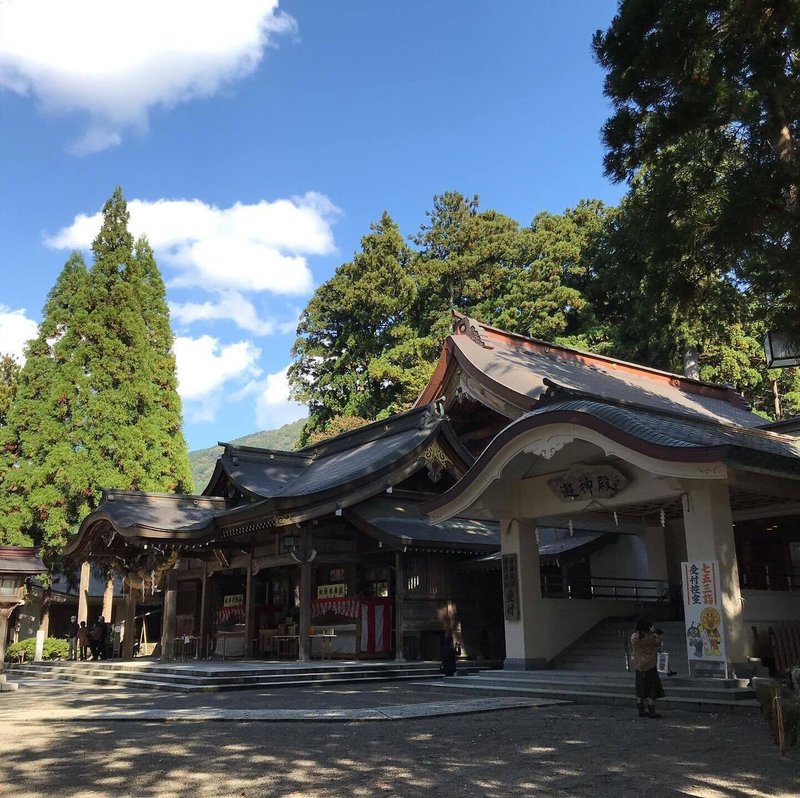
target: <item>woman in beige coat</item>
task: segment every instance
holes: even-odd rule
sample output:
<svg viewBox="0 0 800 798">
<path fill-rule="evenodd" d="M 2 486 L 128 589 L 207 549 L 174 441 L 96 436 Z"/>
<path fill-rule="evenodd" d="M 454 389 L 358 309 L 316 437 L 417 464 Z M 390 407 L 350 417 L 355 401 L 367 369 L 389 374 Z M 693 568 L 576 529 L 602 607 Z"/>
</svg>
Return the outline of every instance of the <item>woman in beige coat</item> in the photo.
<svg viewBox="0 0 800 798">
<path fill-rule="evenodd" d="M 663 641 L 663 632 L 655 629 L 652 620 L 646 615 L 637 620 L 636 630 L 631 637 L 636 680 L 636 691 L 639 717 L 657 718 L 661 717 L 655 711 L 655 701 L 665 695 L 657 670 L 657 655 Z"/>
</svg>

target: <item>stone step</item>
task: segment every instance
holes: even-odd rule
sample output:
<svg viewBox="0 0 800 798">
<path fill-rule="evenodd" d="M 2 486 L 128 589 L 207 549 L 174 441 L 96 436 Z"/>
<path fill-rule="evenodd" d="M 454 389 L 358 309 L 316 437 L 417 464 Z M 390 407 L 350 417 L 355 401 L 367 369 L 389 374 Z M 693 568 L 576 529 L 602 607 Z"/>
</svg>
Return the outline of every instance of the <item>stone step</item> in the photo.
<svg viewBox="0 0 800 798">
<path fill-rule="evenodd" d="M 494 670 L 480 671 L 481 678 L 514 682 L 557 682 L 562 681 L 573 682 L 581 679 L 585 683 L 620 685 L 630 690 L 635 683 L 635 674 L 631 672 L 608 672 L 600 671 L 589 674 L 580 674 L 572 670 L 554 669 L 528 671 Z M 749 687 L 749 679 L 695 678 L 667 677 L 661 674 L 662 681 L 665 685 L 686 686 L 700 686 L 713 690 Z"/>
<path fill-rule="evenodd" d="M 31 663 L 13 666 L 17 678 L 58 680 L 102 686 L 140 688 L 189 692 L 208 692 L 255 689 L 269 689 L 278 687 L 384 681 L 429 679 L 438 675 L 438 665 L 431 663 L 410 663 L 408 668 L 403 665 L 332 667 L 325 669 L 307 667 L 249 670 L 244 675 L 232 669 L 226 672 L 214 670 L 208 675 L 199 672 L 185 673 L 166 667 L 159 672 L 154 669 L 141 670 L 109 667 L 88 668 L 60 667 L 61 663 Z"/>
<path fill-rule="evenodd" d="M 493 685 L 475 684 L 472 679 L 456 678 L 451 680 L 444 679 L 426 684 L 448 688 L 465 690 L 474 689 L 506 692 L 567 701 L 574 703 L 627 706 L 635 710 L 636 700 L 632 692 L 617 692 L 606 688 L 598 689 L 593 685 L 580 692 L 575 692 L 548 685 L 527 686 Z M 752 715 L 758 715 L 762 712 L 760 703 L 754 699 L 729 700 L 722 697 L 694 697 L 668 696 L 658 701 L 659 709 Z"/>
<path fill-rule="evenodd" d="M 573 693 L 594 692 L 611 692 L 631 697 L 635 691 L 635 684 L 633 679 L 623 682 L 604 681 L 598 682 L 581 679 L 570 680 L 563 678 L 550 680 L 545 678 L 533 680 L 527 679 L 498 679 L 482 675 L 478 677 L 465 677 L 464 681 L 473 682 L 477 686 L 506 687 L 510 689 L 524 688 L 555 689 Z M 690 680 L 683 680 L 678 685 L 671 680 L 662 681 L 667 698 L 720 699 L 726 701 L 735 701 L 752 700 L 755 696 L 754 691 L 746 687 L 733 686 L 727 687 L 718 687 L 706 684 L 702 685 L 693 684 Z"/>
</svg>

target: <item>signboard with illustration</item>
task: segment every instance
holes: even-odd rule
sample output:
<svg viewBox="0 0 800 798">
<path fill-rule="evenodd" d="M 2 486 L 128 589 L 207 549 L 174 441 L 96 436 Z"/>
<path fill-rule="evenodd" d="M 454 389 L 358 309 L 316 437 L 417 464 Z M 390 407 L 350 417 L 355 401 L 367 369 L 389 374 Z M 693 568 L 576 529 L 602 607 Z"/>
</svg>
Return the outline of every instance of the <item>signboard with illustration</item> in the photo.
<svg viewBox="0 0 800 798">
<path fill-rule="evenodd" d="M 714 663 L 724 664 L 726 660 L 724 630 L 722 621 L 721 590 L 718 561 L 695 561 L 682 563 L 683 598 L 684 604 L 688 660 Z"/>
</svg>

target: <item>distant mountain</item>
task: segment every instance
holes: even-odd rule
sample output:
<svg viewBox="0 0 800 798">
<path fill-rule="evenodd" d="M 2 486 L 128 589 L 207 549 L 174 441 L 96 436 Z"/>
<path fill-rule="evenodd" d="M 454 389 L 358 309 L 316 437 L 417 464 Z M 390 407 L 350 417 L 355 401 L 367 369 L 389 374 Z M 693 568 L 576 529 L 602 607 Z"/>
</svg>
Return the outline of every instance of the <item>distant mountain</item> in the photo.
<svg viewBox="0 0 800 798">
<path fill-rule="evenodd" d="M 249 446 L 290 451 L 297 448 L 297 442 L 306 419 L 302 419 L 283 426 L 278 429 L 258 432 L 230 441 L 231 443 L 243 446 Z M 223 450 L 219 445 L 204 449 L 189 452 L 189 459 L 196 493 L 201 493 L 208 483 L 213 473 L 216 462 Z"/>
</svg>

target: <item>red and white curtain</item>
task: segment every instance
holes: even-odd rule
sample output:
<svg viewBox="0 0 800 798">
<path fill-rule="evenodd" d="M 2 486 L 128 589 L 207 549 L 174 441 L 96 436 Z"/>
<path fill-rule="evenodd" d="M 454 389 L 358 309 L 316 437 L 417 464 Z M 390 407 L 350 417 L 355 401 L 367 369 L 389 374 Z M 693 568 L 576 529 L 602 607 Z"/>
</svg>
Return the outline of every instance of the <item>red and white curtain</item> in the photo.
<svg viewBox="0 0 800 798">
<path fill-rule="evenodd" d="M 391 651 L 392 646 L 391 626 L 392 622 L 392 608 L 390 599 L 386 598 L 378 599 L 361 599 L 361 633 L 360 650 L 364 653 L 375 653 Z"/>
<path fill-rule="evenodd" d="M 330 614 L 358 621 L 361 627 L 360 649 L 361 653 L 376 653 L 392 651 L 392 600 L 388 598 L 339 598 L 317 599 L 312 602 L 312 617 Z"/>
</svg>

